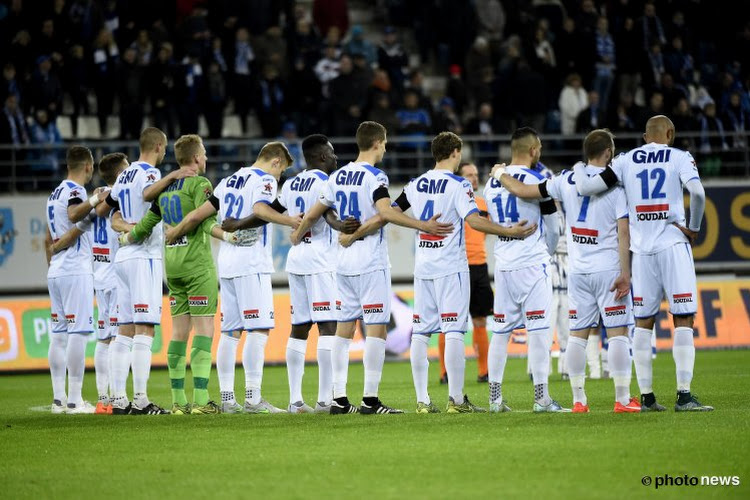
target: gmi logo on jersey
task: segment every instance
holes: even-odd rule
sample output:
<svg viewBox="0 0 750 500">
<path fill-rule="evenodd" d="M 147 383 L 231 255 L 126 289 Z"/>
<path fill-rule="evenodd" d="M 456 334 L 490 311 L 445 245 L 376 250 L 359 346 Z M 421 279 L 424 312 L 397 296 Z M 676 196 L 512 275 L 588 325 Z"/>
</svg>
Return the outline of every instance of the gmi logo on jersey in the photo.
<svg viewBox="0 0 750 500">
<path fill-rule="evenodd" d="M 413 314 L 413 324 L 419 324 L 421 323 L 420 318 L 421 317 L 417 314 Z"/>
<path fill-rule="evenodd" d="M 456 313 L 441 313 L 441 322 L 452 323 L 457 322 L 458 320 L 458 314 Z"/>
<path fill-rule="evenodd" d="M 545 318 L 545 314 L 543 310 L 537 310 L 533 311 L 529 311 L 526 313 L 526 317 L 527 321 L 538 320 L 542 320 Z"/>
<path fill-rule="evenodd" d="M 243 311 L 243 315 L 244 319 L 249 319 L 247 320 L 254 319 L 259 319 L 259 310 L 257 309 L 253 309 L 251 310 L 245 310 Z"/>
<path fill-rule="evenodd" d="M 669 204 L 654 204 L 650 205 L 636 205 L 637 221 L 646 221 L 667 220 L 668 216 Z"/>
<path fill-rule="evenodd" d="M 189 306 L 193 307 L 197 307 L 208 306 L 208 297 L 206 296 L 189 296 L 188 299 Z"/>
<path fill-rule="evenodd" d="M 681 294 L 674 294 L 673 297 L 673 301 L 675 304 L 688 303 L 692 303 L 693 301 L 692 293 L 683 293 Z"/>
<path fill-rule="evenodd" d="M 366 314 L 372 314 L 383 313 L 384 311 L 384 307 L 382 303 L 378 304 L 371 304 L 363 305 L 363 313 Z"/>
<path fill-rule="evenodd" d="M 634 307 L 643 307 L 643 298 L 641 297 L 633 297 L 633 303 Z"/>
<path fill-rule="evenodd" d="M 327 312 L 331 310 L 330 303 L 331 302 L 313 302 L 312 305 L 312 311 L 315 312 Z"/>
<path fill-rule="evenodd" d="M 109 263 L 111 262 L 110 257 L 110 253 L 109 248 L 94 247 L 92 250 L 93 252 L 93 256 L 94 262 Z"/>
<path fill-rule="evenodd" d="M 445 237 L 441 236 L 424 233 L 420 233 L 419 236 L 420 241 L 419 244 L 419 248 L 442 248 L 444 245 L 444 241 Z"/>
<path fill-rule="evenodd" d="M 612 317 L 626 315 L 626 305 L 618 305 L 620 306 L 605 307 L 605 317 Z"/>
<path fill-rule="evenodd" d="M 149 305 L 147 304 L 134 304 L 134 313 L 138 314 L 139 313 L 144 314 L 148 314 L 149 312 Z"/>
<path fill-rule="evenodd" d="M 570 320 L 574 320 L 577 319 L 577 310 L 569 310 L 569 318 Z"/>
<path fill-rule="evenodd" d="M 503 314 L 494 314 L 493 317 L 494 317 L 494 321 L 498 323 L 505 323 L 505 315 Z"/>
<path fill-rule="evenodd" d="M 659 163 L 670 162 L 671 150 L 667 150 L 651 151 L 648 152 L 640 149 L 634 151 L 632 158 L 634 163 L 638 164 L 649 163 Z"/>
<path fill-rule="evenodd" d="M 582 228 L 571 227 L 572 241 L 575 243 L 589 245 L 597 245 L 598 230 Z"/>
</svg>

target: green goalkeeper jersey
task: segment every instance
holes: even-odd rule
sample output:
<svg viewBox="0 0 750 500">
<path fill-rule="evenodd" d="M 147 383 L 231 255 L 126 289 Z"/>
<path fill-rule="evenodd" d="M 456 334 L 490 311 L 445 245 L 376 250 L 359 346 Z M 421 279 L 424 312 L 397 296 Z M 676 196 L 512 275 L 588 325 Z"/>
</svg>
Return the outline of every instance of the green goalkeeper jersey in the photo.
<svg viewBox="0 0 750 500">
<path fill-rule="evenodd" d="M 196 176 L 173 181 L 159 196 L 145 216 L 138 223 L 131 232 L 131 237 L 138 242 L 148 236 L 156 225 L 162 221 L 171 226 L 175 226 L 181 222 L 184 216 L 204 203 L 213 193 L 212 185 L 206 177 Z M 168 277 L 175 278 L 204 273 L 208 271 L 215 273 L 214 263 L 211 250 L 210 233 L 213 226 L 217 223 L 216 216 L 208 218 L 192 231 L 183 236 L 172 244 L 167 244 L 165 251 L 165 268 Z"/>
</svg>

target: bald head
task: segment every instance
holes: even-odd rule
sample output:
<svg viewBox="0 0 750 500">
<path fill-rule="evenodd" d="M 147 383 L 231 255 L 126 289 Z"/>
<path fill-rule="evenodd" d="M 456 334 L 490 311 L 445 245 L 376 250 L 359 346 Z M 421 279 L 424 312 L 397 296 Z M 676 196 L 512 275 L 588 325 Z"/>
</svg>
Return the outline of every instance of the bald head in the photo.
<svg viewBox="0 0 750 500">
<path fill-rule="evenodd" d="M 645 142 L 648 143 L 654 142 L 655 143 L 670 145 L 673 143 L 675 135 L 675 128 L 673 123 L 666 115 L 657 115 L 650 118 L 647 122 L 644 137 Z"/>
</svg>

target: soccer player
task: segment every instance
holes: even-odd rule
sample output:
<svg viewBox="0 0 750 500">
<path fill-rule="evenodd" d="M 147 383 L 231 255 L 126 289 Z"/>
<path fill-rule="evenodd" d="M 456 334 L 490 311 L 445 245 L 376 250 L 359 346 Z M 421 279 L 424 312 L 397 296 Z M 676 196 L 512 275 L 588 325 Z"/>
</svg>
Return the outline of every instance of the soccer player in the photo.
<svg viewBox="0 0 750 500">
<path fill-rule="evenodd" d="M 568 256 L 567 239 L 565 235 L 565 217 L 562 211 L 557 211 L 561 219 L 559 223 L 559 237 L 557 246 L 551 258 L 551 276 L 553 288 L 553 300 L 550 312 L 550 318 L 551 330 L 556 329 L 559 349 L 559 355 L 557 365 L 557 371 L 565 381 L 569 375 L 566 366 L 566 352 L 569 336 L 568 272 Z M 550 342 L 553 336 L 550 330 Z"/>
<path fill-rule="evenodd" d="M 568 411 L 551 398 L 548 391 L 548 381 L 550 365 L 549 339 L 552 287 L 548 271 L 550 256 L 556 247 L 559 233 L 555 202 L 549 198 L 541 201 L 518 199 L 493 178 L 486 185 L 484 191 L 492 221 L 507 226 L 520 220 L 539 221 L 539 225 L 534 234 L 525 239 L 499 237 L 495 245 L 495 295 L 493 335 L 489 346 L 490 412 L 499 412 L 511 410 L 502 399 L 502 382 L 507 356 L 507 343 L 512 331 L 525 325 L 528 335 L 528 352 L 534 386 L 534 412 L 557 412 Z M 506 171 L 526 184 L 539 184 L 545 180 L 544 176 L 529 168 L 538 162 L 542 145 L 537 133 L 532 128 L 522 127 L 513 132 L 511 141 L 512 161 Z"/>
<path fill-rule="evenodd" d="M 329 413 L 332 396 L 332 377 L 331 354 L 340 305 L 335 276 L 336 258 L 338 251 L 337 231 L 351 233 L 359 227 L 359 221 L 351 217 L 341 222 L 333 208 L 325 213 L 326 222 L 319 220 L 304 237 L 301 244 L 294 246 L 289 250 L 286 263 L 289 283 L 291 308 L 291 332 L 287 343 L 286 360 L 290 393 L 288 413 Z M 307 168 L 282 184 L 280 196 L 271 206 L 280 213 L 286 212 L 292 216 L 303 215 L 307 207 L 312 207 L 320 196 L 321 191 L 336 166 L 337 157 L 327 136 L 316 134 L 303 139 L 302 150 Z M 314 409 L 305 404 L 301 391 L 308 335 L 313 322 L 317 324 L 319 335 L 317 346 L 317 356 L 319 371 L 319 384 L 317 402 Z M 249 227 L 256 217 L 252 216 L 242 221 L 224 220 L 222 227 L 231 229 Z"/>
<path fill-rule="evenodd" d="M 115 266 L 117 277 L 118 334 L 110 345 L 111 374 L 113 390 L 112 413 L 116 415 L 131 414 L 168 414 L 169 412 L 148 400 L 147 387 L 151 365 L 151 352 L 155 327 L 161 319 L 162 283 L 162 229 L 159 225 L 149 237 L 142 242 L 119 249 L 115 257 Z M 104 216 L 112 207 L 119 210 L 123 220 L 129 224 L 135 224 L 147 213 L 153 200 L 172 182 L 195 174 L 194 170 L 178 169 L 162 178 L 161 173 L 156 167 L 162 162 L 166 153 L 167 138 L 161 130 L 149 127 L 142 131 L 139 142 L 140 148 L 140 158 L 119 175 L 105 203 L 98 206 L 97 215 Z M 134 394 L 132 404 L 127 399 L 126 382 L 132 358 L 133 386 Z"/>
<path fill-rule="evenodd" d="M 337 283 L 342 305 L 332 353 L 334 399 L 331 404 L 331 414 L 356 413 L 358 408 L 350 404 L 346 391 L 349 357 L 349 345 L 354 334 L 357 319 L 363 318 L 367 331 L 364 353 L 364 393 L 360 409 L 363 414 L 391 414 L 404 412 L 385 405 L 379 400 L 378 391 L 385 355 L 386 326 L 390 319 L 391 286 L 385 230 L 381 227 L 373 234 L 367 235 L 339 253 L 337 269 Z M 341 220 L 352 216 L 361 222 L 379 214 L 384 222 L 391 222 L 432 234 L 443 235 L 452 232 L 452 225 L 437 222 L 438 214 L 424 221 L 418 221 L 392 208 L 388 187 L 388 175 L 374 166 L 383 160 L 387 141 L 385 128 L 380 123 L 365 121 L 358 126 L 356 137 L 359 152 L 357 160 L 333 172 L 317 203 L 309 208 L 298 228 L 291 235 L 292 244 L 299 244 L 305 235 L 328 209 L 335 206 Z"/>
<path fill-rule="evenodd" d="M 48 284 L 51 303 L 52 329 L 48 354 L 53 391 L 52 413 L 93 413 L 96 409 L 81 398 L 85 364 L 85 350 L 89 334 L 93 333 L 93 300 L 94 288 L 91 258 L 92 252 L 91 235 L 86 227 L 79 226 L 83 231 L 76 239 L 76 243 L 53 255 L 48 249 Z M 90 150 L 82 146 L 72 146 L 66 154 L 68 176 L 49 196 L 46 207 L 47 237 L 48 248 L 76 224 L 87 218 L 92 210 L 101 202 L 99 193 L 88 199 L 84 185 L 90 181 L 93 175 L 94 161 Z M 68 377 L 68 392 L 66 396 L 65 385 L 66 370 Z"/>
<path fill-rule="evenodd" d="M 630 269 L 628 211 L 624 190 L 618 186 L 597 197 L 579 196 L 573 181 L 573 171 L 564 171 L 561 175 L 538 184 L 525 184 L 507 174 L 501 175 L 499 180 L 510 193 L 524 199 L 545 198 L 550 197 L 561 202 L 567 214 L 567 247 L 569 251 L 569 270 L 568 283 L 571 333 L 566 354 L 575 413 L 589 413 L 589 408 L 584 388 L 587 343 L 592 339 L 598 344 L 600 329 L 600 316 L 609 336 L 609 361 L 615 388 L 614 413 L 640 412 L 641 408 L 637 398 L 630 398 L 631 366 L 629 329 L 632 324 L 632 307 L 630 293 Z M 614 156 L 614 143 L 612 134 L 607 130 L 598 129 L 589 133 L 584 140 L 584 153 L 588 161 L 587 170 L 594 175 L 600 173 Z"/>
<path fill-rule="evenodd" d="M 415 242 L 415 275 L 414 330 L 411 347 L 411 364 L 417 399 L 417 413 L 439 413 L 428 393 L 428 363 L 427 351 L 430 335 L 441 332 L 446 338 L 446 365 L 448 373 L 449 398 L 446 413 L 470 413 L 487 411 L 472 404 L 464 393 L 465 360 L 464 337 L 469 316 L 470 292 L 471 284 L 463 228 L 464 221 L 475 230 L 504 237 L 523 238 L 535 232 L 535 224 L 527 226 L 527 220 L 510 227 L 502 227 L 481 216 L 476 205 L 472 183 L 455 174 L 461 159 L 462 140 L 453 132 L 442 132 L 433 139 L 431 149 L 436 163 L 434 168 L 410 182 L 395 202 L 403 212 L 411 207 L 420 220 L 426 221 L 439 213 L 442 221 L 456 228 L 451 234 L 439 236 L 418 232 Z"/>
<path fill-rule="evenodd" d="M 591 196 L 604 192 L 619 182 L 624 188 L 629 209 L 633 280 L 633 296 L 636 324 L 633 340 L 633 348 L 636 373 L 641 392 L 642 411 L 664 411 L 664 407 L 658 404 L 652 388 L 651 333 L 662 296 L 666 295 L 675 326 L 673 353 L 676 367 L 677 395 L 674 411 L 712 411 L 712 407 L 701 404 L 690 391 L 695 359 L 693 323 L 697 305 L 697 289 L 691 245 L 699 232 L 705 207 L 705 192 L 700 181 L 697 167 L 690 153 L 671 147 L 675 137 L 675 127 L 671 120 L 662 114 L 648 119 L 644 135 L 645 145 L 619 155 L 602 173 L 595 176 L 587 176 L 583 165 L 574 166 L 576 188 L 582 196 Z M 683 201 L 683 187 L 690 192 L 690 220 L 687 226 Z"/>
<path fill-rule="evenodd" d="M 258 241 L 248 246 L 238 246 L 225 241 L 221 243 L 218 258 L 221 301 L 221 334 L 217 355 L 217 368 L 222 400 L 221 411 L 225 413 L 240 413 L 244 408 L 236 402 L 234 391 L 234 376 L 237 345 L 243 330 L 248 331 L 243 353 L 243 362 L 246 383 L 244 411 L 250 413 L 281 413 L 285 411 L 274 406 L 260 396 L 266 344 L 270 330 L 274 327 L 274 310 L 271 277 L 273 271 L 272 246 L 272 226 L 265 225 L 260 228 Z M 282 142 L 270 142 L 263 146 L 254 164 L 240 169 L 232 175 L 223 179 L 205 203 L 187 215 L 178 225 L 167 230 L 166 238 L 167 244 L 173 244 L 204 221 L 218 212 L 220 218 L 241 219 L 253 214 L 264 221 L 294 227 L 299 224 L 299 218 L 280 214 L 270 206 L 276 198 L 278 177 L 294 160 Z"/>
<path fill-rule="evenodd" d="M 486 259 L 485 237 L 486 233 L 473 229 L 467 221 L 464 225 L 465 235 L 466 251 L 468 259 L 470 286 L 470 298 L 469 311 L 472 319 L 473 345 L 477 356 L 478 372 L 477 381 L 483 383 L 488 381 L 487 359 L 489 344 L 486 327 L 487 323 L 487 316 L 491 315 L 494 297 L 490 282 Z M 462 162 L 459 166 L 457 174 L 471 183 L 472 189 L 475 193 L 478 188 L 479 178 L 478 169 L 472 162 Z M 441 373 L 441 383 L 447 383 L 447 373 L 444 360 L 445 344 L 445 335 L 439 335 L 439 346 Z M 475 194 L 475 201 L 481 217 L 488 217 L 486 201 Z"/>
</svg>

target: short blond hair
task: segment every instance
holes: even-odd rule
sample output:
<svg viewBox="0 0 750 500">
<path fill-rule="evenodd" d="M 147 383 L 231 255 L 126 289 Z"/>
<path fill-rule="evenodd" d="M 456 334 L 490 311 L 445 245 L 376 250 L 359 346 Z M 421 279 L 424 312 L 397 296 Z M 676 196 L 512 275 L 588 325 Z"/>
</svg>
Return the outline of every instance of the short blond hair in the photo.
<svg viewBox="0 0 750 500">
<path fill-rule="evenodd" d="M 283 159 L 287 162 L 287 165 L 292 165 L 294 161 L 285 143 L 277 141 L 267 143 L 263 146 L 258 155 L 258 161 L 269 161 L 276 158 Z"/>
<path fill-rule="evenodd" d="M 175 157 L 179 165 L 185 165 L 191 163 L 193 157 L 201 153 L 202 140 L 200 136 L 196 134 L 188 134 L 180 137 L 174 144 Z"/>
<path fill-rule="evenodd" d="M 154 150 L 158 144 L 163 142 L 166 147 L 167 139 L 166 134 L 158 128 L 152 127 L 146 127 L 141 133 L 139 140 L 139 145 L 141 153 L 150 152 Z"/>
</svg>

